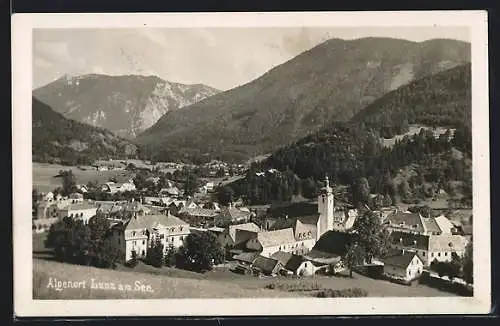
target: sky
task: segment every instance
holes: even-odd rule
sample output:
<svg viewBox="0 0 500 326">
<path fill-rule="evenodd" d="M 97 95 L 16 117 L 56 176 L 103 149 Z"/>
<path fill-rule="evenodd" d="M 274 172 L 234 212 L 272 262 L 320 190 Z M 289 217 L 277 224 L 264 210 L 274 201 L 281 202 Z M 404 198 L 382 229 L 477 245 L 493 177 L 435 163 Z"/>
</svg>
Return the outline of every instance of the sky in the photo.
<svg viewBox="0 0 500 326">
<path fill-rule="evenodd" d="M 370 27 L 286 28 L 267 28 L 209 28 L 205 29 L 191 28 L 178 29 L 170 28 L 140 28 L 118 29 L 89 28 L 85 29 L 34 29 L 33 34 L 33 89 L 45 85 L 65 75 L 80 75 L 94 73 L 113 75 L 155 75 L 165 80 L 187 84 L 201 83 L 222 90 L 227 90 L 246 83 L 260 76 L 272 68 L 289 60 L 299 54 L 331 38 L 353 39 L 372 36 L 400 38 L 418 42 L 436 38 L 448 38 L 470 42 L 468 27 Z"/>
</svg>

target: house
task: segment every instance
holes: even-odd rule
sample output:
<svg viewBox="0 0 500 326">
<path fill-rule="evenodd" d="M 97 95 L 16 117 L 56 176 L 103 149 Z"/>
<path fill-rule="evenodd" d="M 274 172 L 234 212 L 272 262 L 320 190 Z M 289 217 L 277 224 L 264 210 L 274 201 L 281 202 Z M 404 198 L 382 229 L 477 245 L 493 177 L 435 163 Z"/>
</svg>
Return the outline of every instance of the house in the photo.
<svg viewBox="0 0 500 326">
<path fill-rule="evenodd" d="M 63 218 L 68 216 L 77 219 L 82 220 L 85 224 L 88 223 L 89 219 L 97 214 L 97 208 L 96 206 L 84 201 L 85 202 L 72 203 L 59 210 L 59 218 Z"/>
<path fill-rule="evenodd" d="M 283 265 L 277 260 L 259 255 L 254 261 L 251 266 L 252 271 L 256 274 L 270 276 L 275 276 L 283 269 Z"/>
<path fill-rule="evenodd" d="M 207 182 L 203 187 L 204 191 L 209 192 L 213 192 L 215 188 L 214 182 Z"/>
<path fill-rule="evenodd" d="M 73 193 L 69 195 L 68 198 L 71 199 L 73 203 L 78 202 L 83 202 L 84 198 L 83 194 L 79 193 Z"/>
<path fill-rule="evenodd" d="M 46 201 L 50 201 L 54 200 L 54 194 L 52 192 L 48 192 L 48 193 L 43 195 L 42 198 L 42 200 Z"/>
<path fill-rule="evenodd" d="M 342 260 L 346 253 L 348 245 L 352 242 L 352 235 L 349 233 L 332 230 L 327 232 L 317 241 L 312 250 L 304 255 L 304 258 L 312 262 L 316 266 L 318 271 L 321 268 L 327 271 L 332 271 L 337 272 L 343 269 L 344 265 Z"/>
<path fill-rule="evenodd" d="M 464 256 L 466 246 L 468 241 L 464 236 L 455 234 L 424 235 L 420 234 L 412 234 L 398 231 L 391 233 L 391 247 L 394 249 L 410 251 L 417 253 L 425 266 L 430 266 L 433 260 L 446 262 L 452 260 L 452 253 L 456 254 L 460 257 Z"/>
<path fill-rule="evenodd" d="M 310 251 L 323 234 L 334 229 L 334 198 L 332 189 L 329 185 L 328 177 L 326 177 L 326 185 L 319 192 L 317 204 L 317 213 L 305 216 L 298 216 L 290 219 L 286 215 L 284 219 L 277 220 L 270 226 L 267 222 L 268 230 L 259 232 L 257 238 L 251 239 L 246 243 L 246 249 L 260 251 L 262 255 L 268 257 L 278 251 L 291 252 L 297 254 L 304 254 Z"/>
<path fill-rule="evenodd" d="M 216 221 L 217 224 L 224 225 L 228 223 L 243 222 L 247 222 L 250 218 L 252 216 L 251 212 L 246 212 L 232 206 L 230 206 L 222 209 L 221 209 L 220 213 L 217 218 Z"/>
<path fill-rule="evenodd" d="M 218 233 L 217 236 L 218 240 L 222 247 L 227 248 L 232 248 L 249 240 L 257 237 L 257 233 L 261 230 L 255 223 L 246 223 L 242 224 L 230 225 L 226 228 L 222 229 L 225 232 Z"/>
<path fill-rule="evenodd" d="M 444 233 L 450 233 L 453 226 L 452 224 L 445 216 L 441 215 L 437 217 L 423 217 L 420 213 L 404 212 L 396 211 L 388 215 L 384 222 L 390 232 L 395 231 L 404 232 L 412 234 L 431 235 L 438 235 Z"/>
<path fill-rule="evenodd" d="M 76 185 L 77 190 L 82 193 L 87 193 L 88 191 L 88 187 L 86 185 L 82 185 L 78 184 L 79 185 Z"/>
<path fill-rule="evenodd" d="M 127 180 L 129 181 L 119 182 L 111 182 L 111 181 L 104 183 L 101 187 L 101 191 L 103 192 L 107 192 L 111 194 L 113 194 L 119 192 L 131 191 L 135 191 L 136 189 L 135 185 L 133 181 Z"/>
<path fill-rule="evenodd" d="M 310 261 L 306 259 L 302 256 L 293 254 L 288 252 L 279 251 L 270 256 L 272 258 L 278 260 L 283 266 L 285 270 L 289 271 L 295 275 L 302 276 L 310 276 L 314 275 L 317 269 L 315 265 Z"/>
<path fill-rule="evenodd" d="M 424 264 L 418 254 L 415 252 L 402 251 L 404 252 L 384 258 L 384 273 L 387 277 L 408 282 L 417 279 L 423 273 Z"/>
<path fill-rule="evenodd" d="M 125 253 L 125 261 L 131 260 L 132 255 L 132 251 L 135 251 L 138 257 L 145 257 L 148 248 L 155 239 L 159 238 L 164 246 L 165 253 L 171 247 L 177 248 L 183 245 L 186 238 L 190 233 L 190 229 L 189 224 L 178 218 L 168 213 L 165 215 L 145 215 L 132 218 L 124 224 L 122 228 L 117 228 L 113 234 L 115 245 L 119 246 Z"/>
<path fill-rule="evenodd" d="M 181 192 L 180 191 L 177 187 L 173 186 L 174 187 L 163 188 L 159 191 L 159 195 L 162 196 L 168 196 L 176 198 L 180 196 Z"/>
<path fill-rule="evenodd" d="M 213 210 L 209 209 L 200 208 L 200 207 L 193 208 L 181 207 L 183 208 L 179 210 L 178 214 L 184 215 L 182 214 L 184 214 L 191 217 L 199 218 L 203 220 L 212 220 L 219 214 Z"/>
<path fill-rule="evenodd" d="M 457 229 L 455 226 L 448 218 L 441 214 L 442 215 L 440 215 L 434 219 L 440 230 L 442 234 L 449 234 L 456 233 Z"/>
</svg>

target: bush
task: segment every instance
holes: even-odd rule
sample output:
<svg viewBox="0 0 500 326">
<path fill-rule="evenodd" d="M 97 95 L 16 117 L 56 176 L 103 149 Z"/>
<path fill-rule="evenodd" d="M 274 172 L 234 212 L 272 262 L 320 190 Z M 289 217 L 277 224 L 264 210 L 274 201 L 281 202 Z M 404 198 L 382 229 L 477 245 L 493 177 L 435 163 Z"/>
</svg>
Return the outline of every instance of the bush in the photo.
<svg viewBox="0 0 500 326">
<path fill-rule="evenodd" d="M 315 297 L 322 298 L 343 297 L 366 297 L 368 296 L 368 292 L 366 290 L 358 288 L 349 288 L 340 290 L 326 289 L 318 292 Z"/>
<path fill-rule="evenodd" d="M 273 283 L 268 284 L 264 287 L 267 289 L 277 289 L 285 291 L 293 292 L 304 291 L 315 291 L 320 290 L 322 289 L 320 285 L 316 282 L 314 283 L 305 282 L 291 283 L 283 283 L 275 282 Z"/>
<path fill-rule="evenodd" d="M 137 254 L 135 250 L 134 249 L 131 253 L 131 257 L 132 256 L 130 260 L 126 262 L 126 266 L 132 268 L 134 268 L 138 263 Z"/>
</svg>

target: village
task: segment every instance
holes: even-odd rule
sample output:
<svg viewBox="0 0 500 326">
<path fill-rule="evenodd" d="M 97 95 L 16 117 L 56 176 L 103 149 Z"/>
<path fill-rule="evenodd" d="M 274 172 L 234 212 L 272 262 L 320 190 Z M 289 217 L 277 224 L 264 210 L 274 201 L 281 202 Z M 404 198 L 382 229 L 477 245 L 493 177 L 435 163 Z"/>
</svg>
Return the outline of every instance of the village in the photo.
<svg viewBox="0 0 500 326">
<path fill-rule="evenodd" d="M 110 160 L 97 162 L 92 166 L 77 168 L 86 171 L 128 171 L 102 183 L 77 184 L 70 185 L 72 192 L 65 195 L 59 191 L 39 192 L 34 206 L 33 237 L 46 236 L 52 225 L 68 217 L 87 223 L 95 216 L 104 218 L 110 223 L 106 236 L 122 254 L 121 260 L 126 264 L 132 261 L 146 259 L 150 248 L 159 241 L 164 251 L 163 256 L 182 247 L 191 234 L 212 234 L 224 253 L 223 261 L 213 267 L 223 266 L 234 273 L 251 277 L 269 278 L 284 277 L 313 278 L 318 275 L 333 277 L 344 274 L 349 270 L 374 278 L 383 286 L 387 281 L 407 286 L 420 280 L 433 278 L 442 283 L 459 284 L 471 289 L 471 285 L 460 278 L 458 273 L 440 272 L 436 265 L 451 264 L 463 258 L 472 236 L 471 225 L 464 225 L 455 219 L 451 219 L 438 210 L 425 214 L 394 206 L 384 207 L 370 212 L 389 235 L 389 254 L 352 266 L 347 260 L 349 243 L 354 233 L 353 227 L 362 214 L 354 205 L 337 202 L 332 189 L 332 181 L 325 175 L 324 186 L 318 192 L 316 200 L 287 204 L 274 209 L 269 205 L 247 205 L 241 197 L 221 204 L 214 192 L 226 182 L 243 177 L 248 166 L 230 165 L 216 160 L 201 166 L 204 179 L 188 190 L 185 184 L 175 181 L 179 171 L 186 170 L 181 164 L 167 163 L 122 162 Z M 257 173 L 261 176 L 280 172 L 272 169 Z"/>
</svg>

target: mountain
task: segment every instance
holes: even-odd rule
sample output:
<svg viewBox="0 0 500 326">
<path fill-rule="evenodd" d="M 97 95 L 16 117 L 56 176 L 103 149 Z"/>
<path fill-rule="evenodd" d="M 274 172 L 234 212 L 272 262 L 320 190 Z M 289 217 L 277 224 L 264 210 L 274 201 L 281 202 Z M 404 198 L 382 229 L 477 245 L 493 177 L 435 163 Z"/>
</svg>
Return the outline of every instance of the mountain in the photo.
<svg viewBox="0 0 500 326">
<path fill-rule="evenodd" d="M 135 75 L 113 76 L 93 74 L 73 77 L 65 76 L 47 85 L 33 91 L 34 96 L 68 118 L 107 129 L 120 136 L 127 138 L 132 138 L 155 123 L 162 116 L 166 113 L 194 103 L 220 92 L 215 89 L 201 84 L 187 85 L 165 81 L 155 76 L 139 76 Z"/>
<path fill-rule="evenodd" d="M 118 137 L 109 131 L 72 120 L 66 118 L 36 98 L 32 98 L 32 149 L 33 161 L 42 162 L 54 162 L 72 165 L 81 164 L 88 164 L 96 159 L 109 158 L 118 158 L 135 157 L 137 152 L 137 147 L 128 141 Z"/>
<path fill-rule="evenodd" d="M 470 61 L 470 43 L 443 39 L 420 42 L 386 38 L 364 38 L 355 40 L 331 39 L 274 68 L 259 78 L 244 85 L 216 95 L 178 111 L 168 112 L 155 124 L 137 137 L 136 141 L 146 147 L 147 153 L 162 158 L 181 158 L 220 157 L 227 160 L 242 160 L 264 153 L 271 152 L 335 121 L 348 121 L 362 109 L 387 93 L 413 80 L 445 70 Z"/>
<path fill-rule="evenodd" d="M 380 98 L 355 115 L 351 121 L 355 123 L 363 123 L 366 127 L 376 129 L 386 138 L 390 138 L 396 134 L 401 134 L 407 131 L 409 124 L 415 124 L 431 126 L 455 127 L 465 125 L 471 128 L 471 67 L 470 63 L 416 80 L 389 93 Z"/>
</svg>

